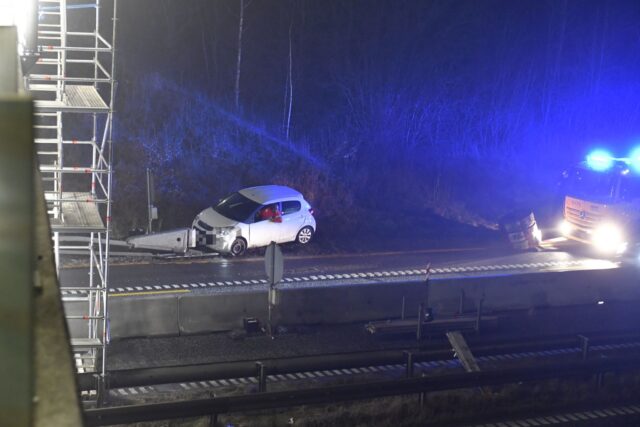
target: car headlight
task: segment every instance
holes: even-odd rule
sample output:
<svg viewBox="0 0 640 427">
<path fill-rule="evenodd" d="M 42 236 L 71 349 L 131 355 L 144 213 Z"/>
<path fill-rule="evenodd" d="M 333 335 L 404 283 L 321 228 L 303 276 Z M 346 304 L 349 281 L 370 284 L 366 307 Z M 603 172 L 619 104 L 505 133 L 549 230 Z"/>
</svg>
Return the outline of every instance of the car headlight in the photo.
<svg viewBox="0 0 640 427">
<path fill-rule="evenodd" d="M 600 226 L 592 233 L 592 241 L 595 247 L 604 252 L 620 254 L 626 250 L 627 243 L 622 229 L 614 224 L 607 223 Z"/>
<path fill-rule="evenodd" d="M 566 237 L 566 236 L 570 235 L 573 230 L 573 225 L 569 222 L 565 220 L 562 220 L 558 226 L 558 229 L 561 234 L 562 235 Z"/>
<path fill-rule="evenodd" d="M 225 237 L 230 236 L 234 229 L 233 227 L 221 227 L 215 229 L 215 234 L 222 237 Z"/>
</svg>

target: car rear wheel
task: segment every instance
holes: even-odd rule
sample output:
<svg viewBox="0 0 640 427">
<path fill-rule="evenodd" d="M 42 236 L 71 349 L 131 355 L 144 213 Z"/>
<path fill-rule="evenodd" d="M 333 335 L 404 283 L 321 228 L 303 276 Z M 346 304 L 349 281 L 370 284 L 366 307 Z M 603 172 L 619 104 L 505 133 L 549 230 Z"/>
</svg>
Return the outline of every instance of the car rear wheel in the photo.
<svg viewBox="0 0 640 427">
<path fill-rule="evenodd" d="M 235 256 L 234 257 L 243 255 L 245 253 L 247 246 L 247 244 L 245 240 L 241 238 L 236 238 L 232 244 L 230 248 L 230 252 L 231 256 Z"/>
<path fill-rule="evenodd" d="M 301 229 L 298 233 L 296 238 L 296 242 L 304 245 L 308 244 L 311 240 L 313 236 L 314 232 L 313 228 L 309 226 L 306 226 Z"/>
</svg>

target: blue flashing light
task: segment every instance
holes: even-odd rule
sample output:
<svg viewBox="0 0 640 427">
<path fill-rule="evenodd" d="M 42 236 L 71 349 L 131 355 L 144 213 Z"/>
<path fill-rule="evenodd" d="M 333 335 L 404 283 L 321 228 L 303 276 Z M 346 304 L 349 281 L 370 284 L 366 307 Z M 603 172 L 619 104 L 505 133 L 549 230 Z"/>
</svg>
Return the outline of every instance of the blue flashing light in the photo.
<svg viewBox="0 0 640 427">
<path fill-rule="evenodd" d="M 640 173 L 640 146 L 638 146 L 633 149 L 630 154 L 627 162 L 628 164 L 635 173 Z"/>
<path fill-rule="evenodd" d="M 613 166 L 615 158 L 607 151 L 599 149 L 591 152 L 587 157 L 587 164 L 589 168 L 598 171 L 605 171 L 609 169 Z"/>
</svg>

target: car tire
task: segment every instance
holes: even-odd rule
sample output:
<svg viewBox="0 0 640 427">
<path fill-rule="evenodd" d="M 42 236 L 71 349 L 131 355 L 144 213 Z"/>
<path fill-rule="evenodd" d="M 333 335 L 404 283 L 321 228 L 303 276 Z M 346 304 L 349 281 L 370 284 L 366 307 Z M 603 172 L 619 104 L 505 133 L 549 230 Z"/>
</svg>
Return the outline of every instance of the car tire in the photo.
<svg viewBox="0 0 640 427">
<path fill-rule="evenodd" d="M 313 228 L 309 226 L 305 226 L 297 233 L 296 240 L 297 243 L 304 245 L 308 244 L 312 239 L 314 234 L 314 232 Z"/>
<path fill-rule="evenodd" d="M 245 240 L 242 238 L 236 238 L 231 245 L 230 250 L 230 255 L 234 257 L 241 256 L 245 253 L 247 248 L 247 244 Z"/>
</svg>

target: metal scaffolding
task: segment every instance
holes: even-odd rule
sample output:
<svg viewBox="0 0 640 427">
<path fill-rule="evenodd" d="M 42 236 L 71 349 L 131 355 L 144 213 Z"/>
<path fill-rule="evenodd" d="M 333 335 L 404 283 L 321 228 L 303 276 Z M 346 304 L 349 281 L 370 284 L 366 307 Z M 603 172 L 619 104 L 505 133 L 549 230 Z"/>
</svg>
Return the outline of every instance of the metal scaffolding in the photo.
<svg viewBox="0 0 640 427">
<path fill-rule="evenodd" d="M 67 312 L 66 316 L 72 337 L 71 342 L 79 371 L 95 372 L 102 381 L 106 371 L 106 347 L 108 339 L 108 293 L 112 174 L 112 128 L 114 93 L 114 52 L 116 32 L 117 0 L 104 1 L 98 0 L 38 0 L 38 60 L 28 71 L 26 78 L 27 86 L 35 101 L 35 141 L 52 233 L 56 269 L 60 271 L 61 256 L 70 251 L 88 256 L 89 272 L 86 283 L 79 287 L 67 287 L 61 280 L 61 290 L 73 291 L 72 297 L 65 291 L 63 298 L 66 308 L 70 304 L 82 307 L 79 314 Z M 81 242 L 72 245 L 67 242 Z"/>
</svg>

